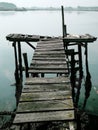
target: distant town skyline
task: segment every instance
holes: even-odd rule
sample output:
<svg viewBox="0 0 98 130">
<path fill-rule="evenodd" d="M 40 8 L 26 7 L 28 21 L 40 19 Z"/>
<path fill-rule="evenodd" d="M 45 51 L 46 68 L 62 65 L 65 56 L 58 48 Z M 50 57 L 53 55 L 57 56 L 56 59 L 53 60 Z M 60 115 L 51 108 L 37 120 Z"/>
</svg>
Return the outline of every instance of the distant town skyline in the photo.
<svg viewBox="0 0 98 130">
<path fill-rule="evenodd" d="M 0 2 L 7 2 L 12 3 L 17 5 L 15 6 L 22 7 L 60 7 L 62 5 L 66 7 L 70 6 L 74 7 L 81 6 L 98 6 L 98 0 L 0 0 Z"/>
</svg>

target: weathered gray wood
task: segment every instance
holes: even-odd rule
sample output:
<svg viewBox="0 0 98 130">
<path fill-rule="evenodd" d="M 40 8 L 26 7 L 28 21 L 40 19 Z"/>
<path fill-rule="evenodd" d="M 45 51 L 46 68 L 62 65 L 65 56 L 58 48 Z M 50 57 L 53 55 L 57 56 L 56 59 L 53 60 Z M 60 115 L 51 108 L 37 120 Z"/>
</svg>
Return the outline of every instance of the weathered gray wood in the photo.
<svg viewBox="0 0 98 130">
<path fill-rule="evenodd" d="M 24 41 L 22 42 L 28 41 L 35 42 L 40 40 L 40 39 L 44 40 L 42 39 L 51 39 L 53 37 L 45 36 L 34 35 L 20 34 L 8 34 L 10 35 L 6 36 L 6 39 L 10 41 Z"/>
<path fill-rule="evenodd" d="M 44 41 L 39 41 L 37 45 L 43 45 L 43 44 L 47 46 L 47 45 L 51 44 L 52 45 L 64 45 L 62 43 L 64 42 L 61 40 L 56 40 L 58 39 L 54 40 L 50 40 Z"/>
<path fill-rule="evenodd" d="M 67 69 L 63 70 L 65 69 L 61 70 L 63 69 L 29 69 L 28 73 L 40 73 L 38 74 L 43 73 L 49 73 L 47 74 L 51 73 L 54 74 L 52 73 L 60 74 L 58 73 L 63 74 L 68 74 L 68 70 Z"/>
<path fill-rule="evenodd" d="M 66 75 L 65 76 L 46 78 L 34 77 L 26 78 L 26 80 L 24 88 L 23 88 L 18 107 L 16 116 L 14 122 L 15 124 L 31 122 L 53 121 L 64 120 L 73 120 L 74 118 L 74 108 L 72 98 L 71 86 L 69 77 L 65 77 Z M 46 41 L 39 41 L 35 50 L 31 64 L 29 70 L 30 73 L 54 73 L 59 74 L 57 73 L 64 74 L 68 74 L 67 63 L 65 53 L 63 48 L 63 44 L 62 40 L 53 38 L 50 38 L 46 40 L 45 37 L 36 36 L 28 35 L 22 35 L 18 34 L 16 35 L 12 35 L 10 40 L 15 39 L 13 40 L 23 41 L 27 42 L 33 40 L 31 41 L 42 40 L 42 39 Z"/>
<path fill-rule="evenodd" d="M 48 61 L 44 60 L 46 61 L 36 60 L 32 60 L 32 63 L 30 64 L 42 64 L 53 65 L 57 65 L 66 64 L 66 61 L 55 61 L 53 60 L 51 61 L 52 60 Z"/>
<path fill-rule="evenodd" d="M 45 92 L 56 91 L 60 91 L 67 90 L 71 90 L 71 86 L 70 83 L 65 83 L 67 84 L 55 84 L 47 85 L 49 84 L 41 85 L 42 84 L 36 85 L 25 85 L 22 91 L 23 92 L 27 93 L 30 92 L 43 92 L 47 91 Z"/>
<path fill-rule="evenodd" d="M 64 37 L 63 41 L 66 43 L 66 42 L 70 43 L 68 42 L 77 42 L 77 44 L 81 42 L 87 43 L 90 42 L 94 42 L 96 39 L 96 37 L 94 37 L 88 34 L 84 35 L 67 35 L 67 37 Z"/>
<path fill-rule="evenodd" d="M 74 109 L 73 104 L 73 103 L 72 99 L 69 99 L 65 100 L 57 100 L 47 101 L 43 101 L 29 102 L 20 102 L 18 106 L 17 113 L 22 112 L 22 113 L 27 112 L 33 112 L 48 111 L 52 111 L 63 110 L 67 110 Z"/>
<path fill-rule="evenodd" d="M 14 120 L 14 124 L 23 123 L 34 122 L 38 122 L 53 121 L 60 121 L 69 120 L 73 120 L 74 118 L 74 111 L 72 110 L 70 111 L 62 111 L 48 112 L 44 112 L 30 113 L 20 114 L 16 114 L 16 116 Z"/>
<path fill-rule="evenodd" d="M 45 54 L 39 55 L 41 54 L 36 54 L 34 53 L 33 57 L 50 57 L 55 58 L 53 57 L 58 58 L 59 58 L 63 57 L 61 58 L 65 57 L 63 58 L 67 57 L 63 54 L 51 55 L 53 54 L 47 55 L 49 54 Z"/>
<path fill-rule="evenodd" d="M 42 47 L 40 48 L 36 48 L 35 52 L 36 50 L 36 52 L 47 51 L 61 51 L 65 49 L 62 47 L 55 48 L 53 47 L 54 48 L 50 47 L 52 48 L 47 47 L 43 48 Z"/>
<path fill-rule="evenodd" d="M 47 78 L 41 78 L 35 77 L 33 78 L 26 78 L 26 80 L 25 84 L 29 85 L 36 84 L 56 84 L 69 83 L 70 82 L 69 77 L 61 77 Z"/>
<path fill-rule="evenodd" d="M 38 45 L 41 46 L 42 45 L 46 45 L 44 46 L 51 45 L 61 45 L 62 47 L 63 43 L 62 45 L 63 41 L 61 40 L 62 41 L 54 40 L 56 41 L 49 40 L 51 41 L 42 41 L 38 42 L 37 46 Z"/>
<path fill-rule="evenodd" d="M 61 44 L 56 45 L 50 44 L 49 45 L 47 44 L 48 45 L 43 44 L 39 44 L 38 43 L 37 48 L 59 48 L 57 47 L 62 48 L 63 48 L 63 45 Z"/>
<path fill-rule="evenodd" d="M 52 37 L 49 41 L 48 39 L 43 41 L 43 40 L 38 42 L 38 44 L 47 44 L 45 45 L 50 44 L 58 44 L 62 43 L 62 38 L 58 39 L 59 38 L 55 39 L 57 38 L 52 39 Z"/>
<path fill-rule="evenodd" d="M 60 50 L 62 51 L 48 51 L 36 52 L 35 50 L 35 54 L 49 54 L 47 55 L 52 54 L 56 54 L 54 55 L 59 54 L 65 54 L 64 50 Z"/>
<path fill-rule="evenodd" d="M 31 102 L 29 101 L 38 101 L 51 100 L 65 99 L 67 99 L 72 98 L 71 91 L 67 90 L 68 91 L 63 91 L 49 92 L 38 92 L 26 93 L 22 93 L 21 96 L 20 101 L 24 102 L 22 101 L 26 102 L 25 101 Z"/>
<path fill-rule="evenodd" d="M 34 55 L 33 60 L 45 60 L 43 61 L 48 60 L 52 60 L 56 61 L 54 60 L 59 61 L 65 61 L 66 59 L 65 58 L 53 57 L 43 57 L 39 56 L 41 57 L 35 57 Z"/>
<path fill-rule="evenodd" d="M 44 65 L 40 65 L 34 64 L 35 65 L 31 65 L 29 69 L 36 69 L 40 70 L 41 69 L 46 70 L 44 69 L 53 70 L 58 70 L 56 69 L 60 70 L 64 70 L 68 69 L 67 64 L 63 65 L 62 64 L 60 65 L 47 65 L 49 66 Z"/>
</svg>

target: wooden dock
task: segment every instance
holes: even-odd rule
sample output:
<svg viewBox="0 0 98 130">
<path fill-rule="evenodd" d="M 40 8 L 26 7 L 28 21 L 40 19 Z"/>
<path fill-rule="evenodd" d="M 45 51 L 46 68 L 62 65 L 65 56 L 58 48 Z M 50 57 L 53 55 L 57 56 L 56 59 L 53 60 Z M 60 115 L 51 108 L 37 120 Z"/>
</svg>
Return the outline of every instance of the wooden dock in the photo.
<svg viewBox="0 0 98 130">
<path fill-rule="evenodd" d="M 79 36 L 68 35 L 68 36 L 62 39 L 61 37 L 48 37 L 31 35 L 15 34 L 11 34 L 6 37 L 7 39 L 8 40 L 13 42 L 13 44 L 15 52 L 15 58 L 17 58 L 16 47 L 17 43 L 18 43 L 19 68 L 18 72 L 16 72 L 20 74 L 19 78 L 20 77 L 22 76 L 21 71 L 22 71 L 21 66 L 22 68 L 21 57 L 21 46 L 20 42 L 25 42 L 29 45 L 35 50 L 33 56 L 30 66 L 30 67 L 27 68 L 27 77 L 21 94 L 16 113 L 13 123 L 15 125 L 19 125 L 27 123 L 28 124 L 32 123 L 45 122 L 60 121 L 69 122 L 69 130 L 70 130 L 70 122 L 73 122 L 75 119 L 75 114 L 72 96 L 73 90 L 74 88 L 69 76 L 68 61 L 67 56 L 65 53 L 65 49 L 66 45 L 64 44 L 74 44 L 78 42 L 79 44 L 77 45 L 85 46 L 88 42 L 92 42 L 96 40 L 96 38 L 89 35 Z M 35 40 L 37 43 L 36 49 L 30 42 L 34 42 Z M 17 67 L 17 61 L 18 59 L 16 59 L 16 69 Z M 72 72 L 73 74 L 73 69 Z"/>
<path fill-rule="evenodd" d="M 30 75 L 35 74 L 39 76 L 37 77 L 30 77 L 26 79 L 25 86 L 23 89 L 20 100 L 17 110 L 17 114 L 16 115 L 13 123 L 15 124 L 24 123 L 42 122 L 51 121 L 72 121 L 75 119 L 74 114 L 74 108 L 72 98 L 71 87 L 70 80 L 68 76 L 68 71 L 65 54 L 62 41 L 58 39 L 53 39 L 55 40 L 43 41 L 39 41 L 35 50 L 29 70 Z M 50 76 L 46 78 L 45 75 L 43 79 L 42 74 L 51 74 Z M 64 74 L 64 76 L 59 76 L 57 77 L 58 74 Z M 56 76 L 53 76 L 52 74 L 56 74 Z"/>
<path fill-rule="evenodd" d="M 74 108 L 72 97 L 72 90 L 69 76 L 68 75 L 68 68 L 66 60 L 67 60 L 64 49 L 63 42 L 61 39 L 57 38 L 49 38 L 46 40 L 38 40 L 37 46 L 34 52 L 33 58 L 28 71 L 30 77 L 26 78 L 25 84 L 22 90 L 22 92 L 17 109 L 15 118 L 13 122 L 13 124 L 17 124 L 32 123 L 42 122 L 61 121 L 69 122 L 74 121 L 75 117 Z M 14 40 L 18 41 L 17 40 L 17 39 L 14 34 Z M 10 37 L 11 39 L 11 34 Z"/>
<path fill-rule="evenodd" d="M 11 42 L 14 48 L 15 60 L 15 70 L 16 90 L 16 94 L 15 92 L 17 108 L 15 113 L 15 117 L 13 121 L 13 125 L 16 127 L 12 129 L 19 130 L 23 130 L 26 123 L 27 129 L 31 130 L 34 129 L 33 124 L 48 123 L 54 122 L 54 124 L 58 122 L 62 122 L 68 124 L 62 128 L 59 129 L 62 130 L 76 130 L 74 129 L 81 130 L 80 116 L 75 113 L 75 107 L 78 107 L 78 103 L 81 86 L 81 82 L 83 77 L 82 56 L 82 47 L 86 48 L 85 49 L 85 60 L 87 70 L 86 73 L 87 78 L 89 74 L 88 61 L 88 43 L 94 42 L 97 38 L 88 34 L 82 35 L 71 35 L 67 33 L 67 27 L 64 22 L 64 11 L 63 6 L 61 7 L 62 11 L 62 26 L 63 36 L 58 37 L 44 36 L 33 35 L 23 34 L 10 34 L 5 38 Z M 30 66 L 28 66 L 27 53 L 23 54 L 25 67 L 23 66 L 21 44 L 23 44 L 23 42 L 24 42 L 30 46 L 34 51 L 34 52 Z M 86 95 L 89 95 L 90 91 L 90 86 L 86 86 L 85 98 L 85 105 L 88 97 Z M 23 73 L 24 69 L 25 71 L 26 79 L 22 89 Z M 31 43 L 33 42 L 37 42 L 37 46 L 36 47 Z M 91 83 L 91 79 L 87 79 L 87 83 Z M 77 47 L 77 52 L 74 48 L 75 44 Z M 75 121 L 77 121 L 77 129 L 75 126 Z M 75 93 L 75 86 L 77 89 L 77 93 Z M 79 82 L 77 87 L 77 78 Z M 74 49 L 69 49 L 70 47 L 68 46 L 70 46 Z M 78 71 L 78 77 L 76 76 Z"/>
</svg>

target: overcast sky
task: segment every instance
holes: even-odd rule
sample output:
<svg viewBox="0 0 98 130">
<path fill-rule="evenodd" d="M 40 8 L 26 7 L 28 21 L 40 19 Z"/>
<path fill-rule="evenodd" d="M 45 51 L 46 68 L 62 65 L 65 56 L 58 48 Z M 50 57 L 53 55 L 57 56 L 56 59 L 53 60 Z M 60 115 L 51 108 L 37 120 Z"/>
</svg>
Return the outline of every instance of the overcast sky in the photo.
<svg viewBox="0 0 98 130">
<path fill-rule="evenodd" d="M 98 0 L 0 0 L 0 2 L 10 2 L 15 4 L 20 7 L 30 7 L 37 6 L 41 6 L 48 7 L 46 6 L 51 7 L 49 6 L 56 7 L 54 6 L 60 7 L 61 5 L 66 6 L 70 6 L 74 7 L 79 6 L 98 6 Z"/>
</svg>

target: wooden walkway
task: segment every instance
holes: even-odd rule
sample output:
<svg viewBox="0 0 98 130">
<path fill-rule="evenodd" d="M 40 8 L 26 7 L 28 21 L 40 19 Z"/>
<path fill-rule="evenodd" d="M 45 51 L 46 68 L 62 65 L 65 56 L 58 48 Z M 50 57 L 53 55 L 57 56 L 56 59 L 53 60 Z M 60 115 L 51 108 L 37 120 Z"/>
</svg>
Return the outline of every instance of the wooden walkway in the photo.
<svg viewBox="0 0 98 130">
<path fill-rule="evenodd" d="M 35 50 L 32 60 L 29 70 L 29 72 L 31 75 L 30 77 L 26 79 L 25 85 L 22 91 L 19 104 L 18 106 L 16 115 L 13 123 L 15 124 L 28 123 L 38 122 L 55 121 L 72 121 L 75 119 L 74 114 L 74 108 L 72 98 L 71 86 L 69 77 L 68 76 L 68 71 L 65 54 L 62 40 L 58 39 L 50 39 L 49 41 L 47 40 L 43 41 L 39 41 Z M 33 74 L 37 76 L 39 77 L 32 77 Z M 43 75 L 45 74 L 50 74 L 47 76 Z"/>
<path fill-rule="evenodd" d="M 74 45 L 83 46 L 87 48 L 87 44 L 88 42 L 92 42 L 96 40 L 96 38 L 87 34 L 87 35 L 78 36 L 76 35 L 67 35 L 67 37 L 61 38 L 56 38 L 40 36 L 31 35 L 15 34 L 11 34 L 6 37 L 7 39 L 8 40 L 13 42 L 14 49 L 15 53 L 15 55 L 17 55 L 16 51 L 16 42 L 18 42 L 18 49 L 20 76 L 21 77 L 22 76 L 21 71 L 22 73 L 21 52 L 21 46 L 20 42 L 25 42 L 29 45 L 34 49 L 35 49 L 31 63 L 28 71 L 29 73 L 29 77 L 27 78 L 26 79 L 24 87 L 23 87 L 21 95 L 17 109 L 15 118 L 13 122 L 13 124 L 19 125 L 27 123 L 49 122 L 54 121 L 60 121 L 69 122 L 69 123 L 74 121 L 75 119 L 75 114 L 72 96 L 72 87 L 70 81 L 67 63 L 67 59 L 66 57 L 64 48 L 65 46 L 64 42 L 68 45 Z M 38 42 L 36 48 L 31 44 L 29 43 L 32 42 Z M 16 68 L 17 66 L 17 56 L 16 57 Z M 81 58 L 81 53 L 80 55 L 80 60 Z M 70 129 L 70 125 L 69 125 L 69 129 Z"/>
</svg>

